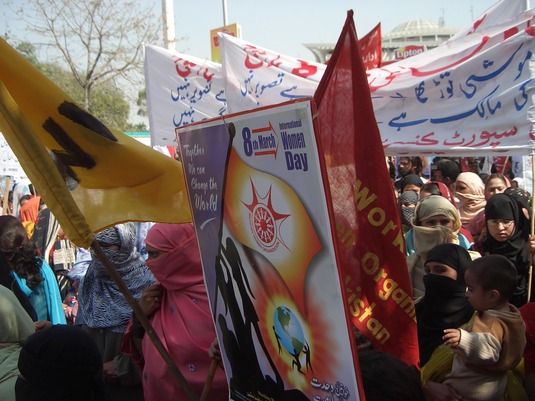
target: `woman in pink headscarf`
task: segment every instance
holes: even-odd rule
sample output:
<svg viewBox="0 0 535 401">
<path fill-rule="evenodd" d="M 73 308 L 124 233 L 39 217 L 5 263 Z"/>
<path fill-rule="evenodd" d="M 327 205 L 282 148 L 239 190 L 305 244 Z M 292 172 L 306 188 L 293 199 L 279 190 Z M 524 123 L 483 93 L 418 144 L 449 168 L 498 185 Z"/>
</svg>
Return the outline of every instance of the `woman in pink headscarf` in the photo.
<svg viewBox="0 0 535 401">
<path fill-rule="evenodd" d="M 455 196 L 460 200 L 460 212 L 462 225 L 467 228 L 478 213 L 485 209 L 486 201 L 484 194 L 485 185 L 479 176 L 472 172 L 464 172 L 459 174 L 455 183 Z"/>
<path fill-rule="evenodd" d="M 200 396 L 207 378 L 211 361 L 208 351 L 216 335 L 204 283 L 200 257 L 193 225 L 189 224 L 155 224 L 149 231 L 145 240 L 148 256 L 147 265 L 157 280 L 157 284 L 149 287 L 145 290 L 139 302 L 140 306 L 148 317 L 156 333 L 195 393 Z M 160 355 L 138 321 L 134 317 L 124 337 L 122 351 L 129 354 L 142 371 L 142 377 L 145 401 L 188 400 L 187 395 L 176 381 Z M 228 400 L 229 396 L 226 377 L 222 367 L 217 368 L 208 399 L 216 401 Z"/>
</svg>

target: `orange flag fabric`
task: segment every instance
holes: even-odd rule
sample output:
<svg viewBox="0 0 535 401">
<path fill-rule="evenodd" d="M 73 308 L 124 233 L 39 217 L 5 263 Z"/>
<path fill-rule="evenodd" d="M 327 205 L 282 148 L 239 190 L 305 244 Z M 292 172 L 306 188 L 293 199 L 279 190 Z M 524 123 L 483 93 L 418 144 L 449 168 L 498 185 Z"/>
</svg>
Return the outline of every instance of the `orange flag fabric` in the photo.
<svg viewBox="0 0 535 401">
<path fill-rule="evenodd" d="M 187 195 L 181 163 L 160 153 L 116 130 L 107 127 L 80 107 L 59 88 L 36 69 L 4 40 L 0 40 L 0 129 L 24 170 L 70 239 L 79 246 L 88 247 L 94 238 L 93 233 L 118 223 L 129 221 L 149 221 L 171 223 L 191 222 L 191 212 Z"/>
<path fill-rule="evenodd" d="M 326 160 L 327 175 L 332 199 L 342 273 L 352 322 L 378 349 L 396 356 L 409 364 L 417 366 L 419 361 L 415 312 L 410 282 L 405 257 L 404 239 L 379 132 L 374 115 L 370 93 L 359 49 L 353 18 L 353 12 L 349 11 L 345 24 L 326 71 L 315 94 L 318 111 L 321 141 Z"/>
</svg>

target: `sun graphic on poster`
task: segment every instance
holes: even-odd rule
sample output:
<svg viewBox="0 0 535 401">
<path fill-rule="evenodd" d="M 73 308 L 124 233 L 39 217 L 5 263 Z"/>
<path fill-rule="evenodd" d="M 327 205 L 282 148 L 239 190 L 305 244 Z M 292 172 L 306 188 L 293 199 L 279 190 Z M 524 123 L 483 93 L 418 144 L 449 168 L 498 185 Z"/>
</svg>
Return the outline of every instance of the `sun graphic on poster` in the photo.
<svg viewBox="0 0 535 401">
<path fill-rule="evenodd" d="M 272 202 L 272 190 L 271 186 L 264 197 L 259 195 L 251 178 L 252 201 L 249 205 L 243 202 L 249 211 L 249 220 L 256 243 L 266 252 L 272 252 L 276 250 L 280 243 L 287 248 L 281 237 L 279 228 L 281 223 L 291 214 L 282 214 L 275 211 Z"/>
</svg>

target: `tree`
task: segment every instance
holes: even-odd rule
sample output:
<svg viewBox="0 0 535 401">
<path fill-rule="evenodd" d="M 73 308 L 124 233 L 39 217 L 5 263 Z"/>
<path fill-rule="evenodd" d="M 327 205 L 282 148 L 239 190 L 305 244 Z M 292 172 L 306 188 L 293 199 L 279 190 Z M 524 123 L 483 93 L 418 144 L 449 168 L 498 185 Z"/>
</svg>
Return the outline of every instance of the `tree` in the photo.
<svg viewBox="0 0 535 401">
<path fill-rule="evenodd" d="M 81 104 L 92 114 L 97 107 L 106 107 L 104 100 L 98 95 L 99 91 L 109 92 L 114 88 L 119 88 L 118 82 L 125 82 L 133 88 L 142 80 L 142 47 L 144 43 L 150 43 L 154 41 L 159 30 L 159 19 L 151 12 L 152 6 L 142 8 L 142 2 L 129 0 L 29 0 L 16 12 L 27 24 L 29 29 L 47 41 L 43 44 L 47 46 L 53 55 L 57 55 L 57 60 L 52 59 L 52 66 L 61 60 L 67 65 L 83 94 Z"/>
<path fill-rule="evenodd" d="M 96 84 L 92 90 L 91 113 L 106 125 L 124 130 L 129 130 L 142 128 L 142 125 L 134 126 L 128 122 L 130 108 L 124 93 L 113 81 L 106 84 Z M 15 48 L 24 56 L 38 69 L 78 103 L 82 103 L 84 99 L 84 91 L 71 73 L 56 63 L 45 62 L 41 62 L 36 54 L 36 50 L 34 45 L 28 42 L 21 42 Z"/>
</svg>

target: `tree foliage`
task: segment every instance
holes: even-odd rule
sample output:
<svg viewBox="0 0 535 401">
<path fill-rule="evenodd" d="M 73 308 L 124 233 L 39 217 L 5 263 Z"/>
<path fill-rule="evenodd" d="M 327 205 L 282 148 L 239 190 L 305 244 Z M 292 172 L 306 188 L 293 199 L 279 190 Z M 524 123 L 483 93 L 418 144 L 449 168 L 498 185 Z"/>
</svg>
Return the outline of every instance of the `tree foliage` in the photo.
<svg viewBox="0 0 535 401">
<path fill-rule="evenodd" d="M 65 65 L 70 71 L 72 79 L 62 79 L 64 85 L 70 89 L 65 91 L 81 103 L 88 111 L 98 117 L 101 110 L 113 108 L 110 117 L 110 125 L 123 128 L 115 123 L 113 113 L 119 121 L 125 107 L 128 116 L 129 103 L 125 101 L 112 100 L 106 96 L 118 96 L 121 92 L 135 97 L 142 80 L 142 47 L 144 43 L 150 43 L 156 40 L 160 25 L 158 17 L 152 13 L 152 5 L 144 6 L 145 2 L 129 0 L 28 0 L 17 10 L 18 14 L 30 30 L 44 41 L 36 46 L 47 46 L 47 63 L 39 66 L 51 79 L 54 74 L 61 75 L 60 66 Z M 78 85 L 81 91 L 71 91 L 71 85 Z M 15 7 L 21 3 L 13 1 Z M 31 60 L 38 65 L 37 60 Z"/>
<path fill-rule="evenodd" d="M 135 129 L 143 128 L 143 125 L 134 126 L 128 122 L 130 107 L 123 91 L 112 82 L 105 84 L 100 84 L 95 86 L 92 91 L 91 113 L 106 125 L 127 131 Z M 70 72 L 56 63 L 45 62 L 41 62 L 36 54 L 35 46 L 28 42 L 23 42 L 16 46 L 17 50 L 28 59 L 31 63 L 79 104 L 82 104 L 84 97 L 84 91 Z"/>
</svg>

